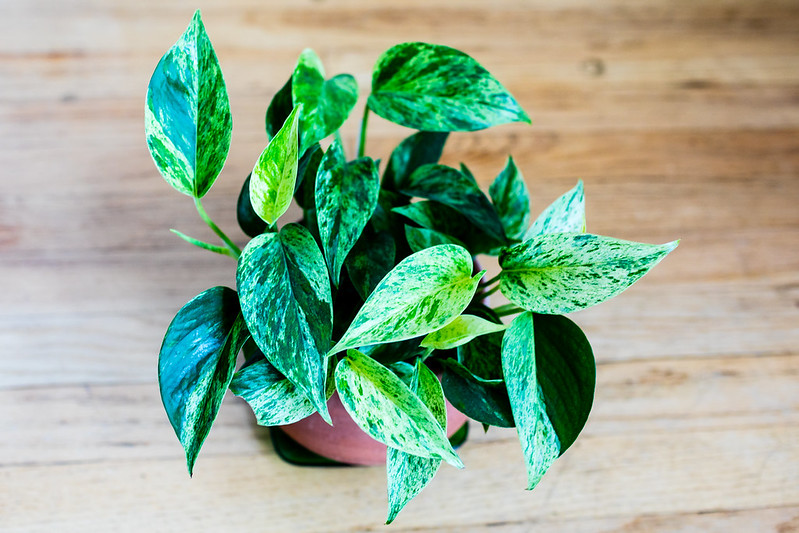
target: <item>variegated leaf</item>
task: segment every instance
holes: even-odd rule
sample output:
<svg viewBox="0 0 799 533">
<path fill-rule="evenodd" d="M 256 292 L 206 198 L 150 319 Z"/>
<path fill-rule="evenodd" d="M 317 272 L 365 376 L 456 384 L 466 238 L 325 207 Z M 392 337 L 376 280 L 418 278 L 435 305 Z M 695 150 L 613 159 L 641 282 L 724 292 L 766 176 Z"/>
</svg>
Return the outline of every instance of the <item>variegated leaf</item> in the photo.
<svg viewBox="0 0 799 533">
<path fill-rule="evenodd" d="M 661 245 L 644 244 L 589 234 L 556 233 L 542 235 L 506 249 L 500 254 L 499 263 L 501 267 L 500 290 L 510 301 L 529 311 L 548 314 L 563 314 L 583 309 L 599 303 L 619 294 L 640 278 L 677 246 L 677 241 Z"/>
<path fill-rule="evenodd" d="M 167 182 L 175 189 L 187 195 L 200 199 L 211 188 L 223 166 L 229 150 L 232 123 L 227 92 L 218 60 L 204 27 L 198 10 L 184 33 L 161 59 L 153 74 L 148 87 L 145 110 L 145 129 L 148 148 L 157 167 Z"/>
<path fill-rule="evenodd" d="M 348 255 L 345 265 L 351 281 L 355 289 L 363 300 L 367 298 L 385 275 L 391 270 L 395 263 L 396 246 L 393 238 L 389 232 L 385 231 L 375 232 L 367 227 Z"/>
<path fill-rule="evenodd" d="M 340 74 L 326 81 L 324 70 L 320 59 L 312 49 L 306 49 L 300 55 L 291 78 L 292 101 L 294 105 L 303 104 L 305 110 L 301 120 L 300 154 L 304 153 L 306 149 L 339 129 L 349 115 L 358 98 L 358 86 L 353 76 L 346 74 Z"/>
<path fill-rule="evenodd" d="M 356 423 L 370 436 L 392 448 L 423 457 L 442 459 L 459 468 L 464 467 L 448 440 L 445 431 L 428 408 L 397 375 L 367 356 L 356 350 L 348 350 L 346 357 L 338 363 L 335 373 L 336 387 L 344 407 Z"/>
<path fill-rule="evenodd" d="M 238 260 L 237 281 L 243 314 L 254 340 L 270 362 L 300 390 L 304 393 L 324 418 L 329 421 L 326 402 L 325 385 L 327 366 L 325 355 L 331 343 L 332 321 L 332 299 L 329 280 L 322 255 L 315 241 L 307 229 L 297 224 L 286 224 L 279 233 L 264 233 L 251 240 Z"/>
<path fill-rule="evenodd" d="M 519 239 L 524 235 L 530 220 L 529 194 L 523 177 L 511 157 L 509 157 L 506 166 L 496 178 L 489 188 L 489 194 L 498 214 L 508 238 Z"/>
<path fill-rule="evenodd" d="M 435 458 L 427 458 L 409 454 L 393 448 L 387 448 L 387 457 L 388 502 L 389 508 L 387 524 L 391 523 L 406 504 L 422 490 L 433 478 L 439 469 L 442 460 Z M 428 408 L 442 428 L 447 429 L 446 405 L 441 385 L 434 373 L 418 359 L 410 388 Z"/>
<path fill-rule="evenodd" d="M 288 208 L 294 195 L 298 163 L 298 126 L 301 115 L 302 105 L 298 105 L 291 113 L 282 127 L 271 140 L 260 156 L 253 169 L 250 179 L 250 201 L 255 211 L 261 218 L 271 226 Z"/>
<path fill-rule="evenodd" d="M 384 189 L 395 191 L 403 187 L 405 181 L 416 168 L 426 164 L 438 163 L 449 133 L 445 132 L 430 132 L 420 131 L 403 140 L 393 151 L 386 167 L 381 185 Z"/>
<path fill-rule="evenodd" d="M 453 237 L 437 231 L 425 228 L 419 228 L 405 225 L 405 235 L 408 245 L 412 252 L 417 252 L 433 246 L 444 244 L 454 244 L 465 247 L 464 243 Z"/>
<path fill-rule="evenodd" d="M 382 54 L 374 67 L 372 79 L 372 92 L 368 100 L 369 108 L 385 119 L 407 127 L 429 131 L 471 131 L 511 122 L 521 122 L 530 123 L 530 119 L 515 99 L 492 75 L 475 60 L 463 52 L 441 45 L 414 42 L 396 45 Z"/>
<path fill-rule="evenodd" d="M 528 481 L 527 489 L 532 490 L 538 483 L 554 461 L 560 454 L 561 446 L 557 435 L 548 415 L 537 376 L 533 313 L 525 312 L 515 318 L 506 332 L 502 343 L 502 365 L 512 412 L 526 462 Z"/>
<path fill-rule="evenodd" d="M 502 427 L 513 427 L 514 423 L 506 387 L 504 381 L 500 379 L 484 379 L 474 375 L 471 371 L 459 363 L 451 359 L 443 359 L 442 363 L 444 370 L 442 378 L 443 389 L 447 398 L 454 407 L 472 419 L 487 425 Z"/>
<path fill-rule="evenodd" d="M 524 234 L 523 240 L 528 240 L 536 236 L 549 233 L 584 233 L 586 229 L 585 205 L 583 183 L 581 179 L 575 187 L 558 198 L 543 211 Z"/>
<path fill-rule="evenodd" d="M 315 412 L 315 408 L 305 395 L 300 391 L 270 363 L 265 359 L 261 359 L 243 368 L 234 375 L 229 387 L 233 393 L 247 401 L 256 417 L 257 423 L 263 426 L 273 426 L 294 423 L 306 417 Z"/>
<path fill-rule="evenodd" d="M 366 345 L 397 341 L 424 335 L 445 325 L 459 315 L 470 302 L 485 271 L 472 277 L 472 259 L 467 250 L 459 246 L 450 244 L 432 247 L 410 255 L 393 268 L 378 285 L 366 301 L 341 339 L 332 350 L 331 354 Z"/>
<path fill-rule="evenodd" d="M 505 241 L 504 228 L 494 207 L 475 182 L 456 169 L 444 165 L 432 164 L 419 167 L 410 175 L 400 191 L 405 194 L 437 201 L 456 210 L 491 237 L 501 242 Z"/>
<path fill-rule="evenodd" d="M 241 316 L 236 292 L 226 287 L 214 287 L 201 293 L 181 308 L 167 329 L 159 355 L 158 374 L 160 393 L 168 417 L 185 451 L 188 469 L 191 475 L 198 453 L 217 415 L 224 396 L 234 372 L 237 355 L 249 335 Z"/>
<path fill-rule="evenodd" d="M 479 336 L 502 331 L 507 327 L 503 324 L 498 324 L 479 317 L 474 315 L 462 314 L 447 325 L 435 331 L 428 334 L 421 342 L 421 347 L 432 348 L 438 350 L 445 350 L 455 348 L 464 344 Z"/>
<path fill-rule="evenodd" d="M 370 218 L 377 204 L 379 188 L 379 174 L 373 159 L 366 157 L 350 162 L 342 162 L 343 154 L 337 141 L 323 158 L 316 176 L 315 199 L 317 220 L 325 257 L 333 284 L 338 286 L 340 271 L 348 254 L 357 241 Z"/>
</svg>

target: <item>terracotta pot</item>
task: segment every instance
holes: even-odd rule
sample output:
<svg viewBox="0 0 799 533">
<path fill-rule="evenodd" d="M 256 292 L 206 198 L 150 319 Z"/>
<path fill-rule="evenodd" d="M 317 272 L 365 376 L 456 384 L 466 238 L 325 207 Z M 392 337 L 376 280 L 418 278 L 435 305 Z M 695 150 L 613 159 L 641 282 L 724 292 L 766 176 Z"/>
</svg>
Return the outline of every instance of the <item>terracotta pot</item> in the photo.
<svg viewBox="0 0 799 533">
<path fill-rule="evenodd" d="M 296 423 L 279 427 L 280 429 L 300 445 L 317 454 L 342 463 L 358 465 L 375 465 L 386 464 L 386 446 L 367 435 L 352 419 L 342 404 L 336 392 L 328 402 L 329 413 L 333 422 L 333 426 L 328 425 L 317 412 Z M 447 402 L 447 434 L 450 438 L 467 421 L 467 417 Z"/>
</svg>

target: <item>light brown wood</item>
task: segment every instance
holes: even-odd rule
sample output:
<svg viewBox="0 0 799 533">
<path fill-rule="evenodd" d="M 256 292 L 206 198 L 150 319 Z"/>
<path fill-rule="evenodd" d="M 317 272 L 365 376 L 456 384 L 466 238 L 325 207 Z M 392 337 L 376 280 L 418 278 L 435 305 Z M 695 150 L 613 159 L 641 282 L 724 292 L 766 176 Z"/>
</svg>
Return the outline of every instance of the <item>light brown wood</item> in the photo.
<svg viewBox="0 0 799 533">
<path fill-rule="evenodd" d="M 525 491 L 521 453 L 513 430 L 483 432 L 476 424 L 461 452 L 466 470 L 444 467 L 432 484 L 402 512 L 390 531 L 670 531 L 799 531 L 799 53 L 799 9 L 793 0 L 649 0 L 645 1 L 539 0 L 369 2 L 216 0 L 200 5 L 228 83 L 234 120 L 233 144 L 225 170 L 204 203 L 216 222 L 242 243 L 232 208 L 241 183 L 265 143 L 262 117 L 271 96 L 285 81 L 299 52 L 310 45 L 320 54 L 329 73 L 353 72 L 365 96 L 376 55 L 397 41 L 422 40 L 453 45 L 475 56 L 510 89 L 534 119 L 534 126 L 506 126 L 472 134 L 452 134 L 443 158 L 448 164 L 466 163 L 486 188 L 511 153 L 527 179 L 535 212 L 583 178 L 586 187 L 589 231 L 653 243 L 682 238 L 680 247 L 640 283 L 612 301 L 573 316 L 591 339 L 599 365 L 595 406 L 584 433 L 532 493 Z M 385 474 L 381 468 L 302 469 L 282 463 L 243 402 L 229 395 L 190 480 L 179 445 L 163 413 L 154 374 L 161 336 L 172 315 L 184 302 L 208 286 L 234 283 L 234 262 L 187 246 L 168 232 L 170 227 L 211 239 L 188 199 L 172 191 L 156 173 L 143 141 L 143 103 L 147 82 L 158 59 L 183 30 L 197 4 L 185 1 L 13 0 L 0 4 L 0 519 L 0 531 L 369 531 L 385 529 Z M 407 131 L 372 117 L 367 151 L 383 160 Z M 354 150 L 359 115 L 344 127 L 344 142 Z"/>
</svg>

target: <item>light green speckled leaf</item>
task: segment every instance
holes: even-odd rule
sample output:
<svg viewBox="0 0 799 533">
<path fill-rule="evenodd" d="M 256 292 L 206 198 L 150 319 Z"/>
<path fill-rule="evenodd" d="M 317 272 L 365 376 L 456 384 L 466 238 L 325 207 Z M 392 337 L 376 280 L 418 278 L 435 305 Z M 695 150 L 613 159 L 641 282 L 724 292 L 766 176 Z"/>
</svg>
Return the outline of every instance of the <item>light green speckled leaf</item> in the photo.
<svg viewBox="0 0 799 533">
<path fill-rule="evenodd" d="M 503 379 L 483 379 L 475 375 L 468 369 L 453 359 L 443 359 L 441 362 L 443 367 L 442 382 L 444 392 L 447 398 L 454 407 L 472 419 L 487 425 L 501 427 L 514 427 L 514 422 L 507 391 Z"/>
<path fill-rule="evenodd" d="M 484 271 L 472 277 L 472 259 L 467 250 L 459 246 L 448 244 L 432 247 L 410 255 L 393 268 L 378 285 L 366 301 L 343 336 L 330 353 L 337 353 L 350 348 L 402 340 L 424 335 L 442 327 L 461 314 L 473 297 Z"/>
<path fill-rule="evenodd" d="M 528 478 L 527 490 L 532 490 L 538 483 L 554 461 L 560 454 L 560 443 L 547 413 L 537 375 L 533 317 L 533 313 L 525 312 L 515 318 L 504 335 L 502 347 L 502 363 L 504 376 L 513 415 L 526 463 Z"/>
<path fill-rule="evenodd" d="M 250 179 L 249 188 L 250 201 L 253 208 L 260 218 L 271 225 L 288 209 L 294 193 L 298 164 L 298 127 L 302 111 L 302 105 L 298 105 L 293 110 L 281 128 L 267 145 L 254 166 Z"/>
<path fill-rule="evenodd" d="M 181 308 L 167 329 L 159 355 L 158 375 L 161 398 L 168 417 L 185 451 L 188 469 L 191 475 L 199 451 L 217 415 L 224 396 L 234 372 L 237 355 L 249 335 L 241 316 L 236 292 L 226 287 L 214 287 L 201 293 Z"/>
<path fill-rule="evenodd" d="M 393 191 L 399 190 L 403 186 L 405 181 L 416 168 L 426 164 L 437 163 L 441 156 L 444 146 L 449 134 L 448 132 L 431 132 L 419 131 L 403 140 L 392 152 L 385 170 L 381 184 L 382 188 Z"/>
<path fill-rule="evenodd" d="M 370 158 L 366 157 L 350 162 L 342 162 L 342 152 L 337 141 L 323 158 L 316 176 L 315 193 L 316 216 L 325 257 L 333 283 L 337 287 L 341 269 L 348 254 L 357 241 L 373 213 L 377 204 L 379 189 L 379 174 L 374 161 Z"/>
<path fill-rule="evenodd" d="M 300 55 L 291 78 L 292 101 L 294 105 L 303 104 L 305 110 L 301 119 L 300 132 L 301 130 L 300 155 L 312 145 L 338 130 L 348 117 L 358 98 L 358 86 L 353 76 L 346 74 L 340 74 L 326 81 L 322 62 L 312 49 L 306 49 Z"/>
<path fill-rule="evenodd" d="M 558 198 L 543 211 L 524 234 L 523 240 L 528 240 L 536 236 L 549 233 L 584 233 L 586 228 L 585 204 L 583 183 L 581 179 L 576 186 Z"/>
<path fill-rule="evenodd" d="M 425 228 L 419 228 L 405 225 L 405 235 L 408 245 L 412 252 L 417 252 L 433 246 L 444 244 L 454 244 L 465 247 L 464 243 L 453 237 L 437 231 Z"/>
<path fill-rule="evenodd" d="M 476 316 L 464 313 L 442 328 L 428 334 L 421 342 L 422 347 L 444 350 L 455 348 L 464 344 L 479 336 L 502 331 L 507 327 L 503 324 L 498 324 Z"/>
<path fill-rule="evenodd" d="M 501 221 L 507 236 L 512 239 L 521 239 L 527 229 L 530 219 L 529 194 L 523 177 L 511 157 L 509 157 L 506 166 L 495 179 L 489 188 L 489 194 Z"/>
<path fill-rule="evenodd" d="M 501 242 L 505 241 L 504 229 L 496 210 L 489 200 L 474 181 L 456 169 L 444 165 L 432 164 L 419 167 L 409 176 L 401 190 L 406 195 L 424 198 L 442 203 L 452 208 L 461 214 L 491 237 Z"/>
<path fill-rule="evenodd" d="M 283 227 L 279 233 L 264 233 L 252 239 L 240 256 L 237 271 L 237 282 L 243 315 L 254 340 L 267 359 L 300 390 L 304 393 L 324 418 L 328 420 L 325 389 L 327 365 L 325 355 L 331 343 L 332 321 L 332 299 L 329 280 L 321 251 L 308 230 L 293 222 Z"/>
<path fill-rule="evenodd" d="M 346 269 L 352 283 L 361 298 L 365 300 L 387 273 L 391 270 L 395 263 L 396 246 L 392 235 L 386 231 L 375 232 L 367 227 L 350 252 L 345 263 Z"/>
<path fill-rule="evenodd" d="M 471 131 L 511 122 L 530 122 L 529 117 L 509 92 L 484 68 L 475 60 L 463 52 L 441 45 L 414 42 L 396 45 L 382 54 L 374 67 L 372 79 L 372 91 L 367 104 L 375 113 L 388 120 L 407 127 L 429 131 Z"/>
<path fill-rule="evenodd" d="M 203 197 L 212 186 L 223 166 L 229 150 L 232 122 L 226 88 L 216 55 L 207 35 L 198 9 L 185 32 L 161 59 L 152 76 L 147 91 L 145 111 L 145 131 L 148 148 L 159 171 L 171 186 L 184 194 L 198 198 Z"/>
<path fill-rule="evenodd" d="M 339 362 L 335 372 L 336 387 L 343 405 L 356 423 L 370 436 L 392 448 L 423 457 L 442 459 L 459 468 L 464 467 L 448 440 L 445 431 L 430 410 L 397 375 L 367 356 L 356 350 L 348 350 L 346 357 Z"/>
<path fill-rule="evenodd" d="M 620 240 L 590 234 L 557 233 L 542 235 L 504 250 L 499 257 L 499 263 L 502 269 L 500 275 L 500 290 L 510 301 L 529 311 L 548 314 L 563 314 L 587 308 L 619 294 L 640 278 L 677 246 L 677 241 L 661 245 L 654 245 Z"/>
<path fill-rule="evenodd" d="M 433 478 L 441 465 L 441 459 L 421 457 L 403 452 L 392 448 L 387 448 L 387 485 L 389 513 L 386 523 L 391 523 L 406 504 L 422 490 Z M 447 428 L 446 406 L 441 385 L 434 373 L 418 359 L 410 388 L 429 409 L 443 429 Z"/>
<path fill-rule="evenodd" d="M 262 359 L 241 369 L 234 375 L 229 387 L 234 394 L 244 399 L 251 407 L 259 425 L 266 426 L 273 426 L 294 423 L 310 415 L 316 410 L 305 394 L 300 391 L 270 363 L 266 359 Z"/>
</svg>

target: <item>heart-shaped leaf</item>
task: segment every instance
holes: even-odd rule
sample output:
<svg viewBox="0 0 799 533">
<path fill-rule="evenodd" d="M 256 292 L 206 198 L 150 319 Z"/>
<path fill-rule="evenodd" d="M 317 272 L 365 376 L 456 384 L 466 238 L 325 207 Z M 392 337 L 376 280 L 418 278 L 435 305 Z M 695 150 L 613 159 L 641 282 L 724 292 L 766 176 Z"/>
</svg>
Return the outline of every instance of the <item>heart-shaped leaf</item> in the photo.
<svg viewBox="0 0 799 533">
<path fill-rule="evenodd" d="M 584 233 L 586 226 L 584 191 L 582 179 L 575 187 L 558 198 L 543 211 L 524 234 L 523 240 L 529 240 L 536 236 L 549 233 Z"/>
<path fill-rule="evenodd" d="M 297 148 L 298 144 L 298 129 L 302 106 L 298 105 L 291 113 L 282 127 L 272 139 L 259 157 L 252 172 L 250 180 L 250 200 L 254 210 L 262 219 L 270 225 L 274 224 L 277 220 L 289 207 L 295 190 L 295 181 L 297 177 L 298 157 Z"/>
<path fill-rule="evenodd" d="M 532 490 L 537 484 L 561 452 L 561 446 L 558 437 L 547 413 L 537 374 L 533 313 L 525 312 L 515 318 L 505 333 L 502 348 L 502 362 L 506 385 L 513 415 L 526 463 L 528 478 L 527 490 Z"/>
<path fill-rule="evenodd" d="M 338 147 L 328 151 L 322 159 L 316 178 L 315 192 L 316 214 L 321 239 L 332 281 L 337 287 L 341 269 L 348 254 L 357 241 L 370 218 L 377 204 L 379 188 L 379 174 L 373 159 L 366 157 L 347 163 L 341 163 L 342 153 Z"/>
<path fill-rule="evenodd" d="M 325 384 L 327 365 L 325 354 L 331 344 L 332 322 L 332 299 L 329 280 L 322 255 L 315 241 L 307 229 L 297 224 L 286 224 L 279 233 L 264 233 L 251 240 L 238 259 L 237 282 L 243 315 L 254 339 L 271 364 L 305 394 L 324 418 L 329 421 L 326 403 Z"/>
<path fill-rule="evenodd" d="M 217 415 L 224 396 L 234 372 L 237 355 L 249 335 L 240 314 L 238 298 L 236 292 L 226 287 L 214 287 L 203 292 L 183 306 L 169 325 L 160 350 L 158 372 L 160 394 L 168 417 L 185 451 L 188 469 L 191 475 L 198 453 Z"/>
<path fill-rule="evenodd" d="M 271 140 L 283 126 L 294 107 L 292 100 L 292 92 L 291 77 L 287 81 L 275 95 L 268 106 L 265 118 L 265 122 L 267 137 Z"/>
<path fill-rule="evenodd" d="M 433 246 L 444 244 L 454 244 L 465 247 L 464 243 L 453 237 L 427 228 L 419 228 L 405 225 L 405 234 L 407 242 L 412 252 L 417 252 Z"/>
<path fill-rule="evenodd" d="M 677 246 L 677 241 L 661 245 L 644 244 L 589 234 L 554 233 L 541 235 L 530 240 L 506 249 L 500 254 L 499 263 L 502 269 L 500 275 L 500 290 L 510 301 L 529 311 L 548 314 L 564 314 L 592 306 L 619 294 L 639 279 Z"/>
<path fill-rule="evenodd" d="M 476 376 L 461 364 L 451 359 L 445 359 L 441 361 L 444 368 L 442 379 L 443 390 L 447 398 L 454 407 L 472 419 L 487 425 L 502 427 L 514 427 L 514 422 L 508 395 L 504 381 L 500 379 L 486 380 Z"/>
<path fill-rule="evenodd" d="M 158 169 L 168 183 L 179 192 L 197 198 L 204 196 L 214 183 L 225 162 L 229 149 L 232 123 L 227 92 L 218 60 L 204 27 L 198 10 L 184 33 L 159 62 L 149 83 L 145 109 L 145 129 L 148 148 Z"/>
<path fill-rule="evenodd" d="M 306 49 L 301 54 L 295 67 L 291 80 L 292 101 L 294 105 L 303 104 L 305 110 L 301 119 L 301 131 L 300 154 L 304 153 L 306 149 L 339 129 L 349 115 L 358 98 L 358 86 L 353 76 L 346 74 L 340 74 L 326 81 L 322 62 L 312 49 Z"/>
<path fill-rule="evenodd" d="M 417 168 L 408 178 L 401 192 L 406 195 L 424 198 L 442 203 L 456 210 L 491 237 L 501 242 L 505 242 L 504 228 L 494 207 L 474 181 L 456 169 L 444 165 L 432 164 Z"/>
<path fill-rule="evenodd" d="M 403 340 L 423 335 L 441 328 L 460 314 L 470 302 L 485 271 L 472 277 L 472 259 L 467 250 L 459 246 L 450 244 L 432 247 L 410 255 L 393 268 L 378 285 L 366 301 L 343 336 L 330 353 L 337 353 L 347 349 L 374 344 Z"/>
<path fill-rule="evenodd" d="M 521 122 L 530 123 L 530 119 L 510 93 L 484 68 L 467 54 L 446 46 L 415 42 L 396 45 L 382 54 L 374 67 L 372 81 L 372 92 L 368 100 L 369 108 L 385 119 L 407 127 L 429 131 L 471 131 L 511 122 Z"/>
<path fill-rule="evenodd" d="M 391 371 L 357 350 L 348 350 L 346 357 L 338 363 L 335 373 L 336 387 L 343 405 L 352 418 L 367 434 L 388 446 L 417 456 L 442 459 L 459 468 L 464 467 L 448 440 L 445 431 L 425 404 Z"/>
<path fill-rule="evenodd" d="M 345 265 L 351 281 L 354 287 L 363 300 L 367 298 L 385 275 L 393 268 L 395 259 L 395 241 L 388 231 L 375 232 L 367 227 L 348 255 Z"/>
<path fill-rule="evenodd" d="M 229 387 L 234 394 L 244 399 L 251 407 L 259 425 L 266 426 L 272 426 L 289 424 L 300 420 L 315 412 L 315 408 L 305 395 L 300 391 L 270 363 L 265 359 L 261 359 L 243 368 L 234 375 Z"/>
<path fill-rule="evenodd" d="M 474 315 L 462 314 L 451 322 L 440 329 L 430 333 L 422 340 L 421 346 L 438 350 L 445 350 L 455 348 L 464 344 L 479 336 L 502 331 L 507 327 L 503 324 L 498 324 L 479 317 Z"/>
<path fill-rule="evenodd" d="M 384 189 L 395 191 L 403 187 L 405 181 L 416 168 L 426 164 L 438 163 L 449 133 L 445 132 L 430 132 L 420 131 L 404 139 L 393 151 L 386 167 L 381 185 Z"/>
<path fill-rule="evenodd" d="M 514 239 L 519 239 L 524 235 L 529 223 L 530 216 L 529 195 L 524 179 L 511 157 L 509 157 L 505 167 L 496 178 L 489 188 L 489 194 L 501 221 L 507 237 Z"/>
<path fill-rule="evenodd" d="M 406 504 L 422 490 L 433 478 L 439 469 L 442 460 L 435 458 L 427 458 L 409 454 L 393 448 L 387 448 L 387 457 L 388 502 L 389 508 L 387 524 L 391 523 Z M 446 406 L 441 385 L 434 373 L 421 362 L 417 361 L 410 388 L 431 412 L 442 428 L 447 428 Z"/>
</svg>

